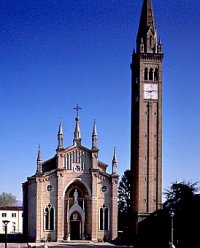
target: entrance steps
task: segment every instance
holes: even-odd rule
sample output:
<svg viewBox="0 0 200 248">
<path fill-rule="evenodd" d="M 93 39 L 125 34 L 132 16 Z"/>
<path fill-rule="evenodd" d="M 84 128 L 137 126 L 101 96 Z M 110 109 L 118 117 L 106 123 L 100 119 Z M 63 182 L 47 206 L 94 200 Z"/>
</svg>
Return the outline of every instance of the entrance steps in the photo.
<svg viewBox="0 0 200 248">
<path fill-rule="evenodd" d="M 67 243 L 70 244 L 68 243 L 77 244 L 92 244 L 93 242 L 89 240 L 65 240 L 61 242 L 63 243 Z"/>
</svg>

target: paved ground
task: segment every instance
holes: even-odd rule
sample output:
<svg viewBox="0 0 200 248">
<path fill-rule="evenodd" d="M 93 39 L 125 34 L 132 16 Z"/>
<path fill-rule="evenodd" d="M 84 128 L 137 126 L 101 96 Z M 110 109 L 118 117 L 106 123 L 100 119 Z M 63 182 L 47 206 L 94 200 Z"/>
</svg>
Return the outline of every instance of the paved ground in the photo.
<svg viewBox="0 0 200 248">
<path fill-rule="evenodd" d="M 86 244 L 80 243 L 48 243 L 46 244 L 48 248 L 124 248 L 129 246 L 112 245 L 114 244 L 106 243 L 84 243 Z M 28 247 L 27 244 L 14 244 L 8 243 L 7 246 L 7 248 L 26 248 Z M 44 247 L 44 243 L 42 243 L 32 244 L 34 243 L 30 244 L 32 248 L 34 247 L 38 248 L 42 248 Z M 5 244 L 0 243 L 0 248 L 4 248 L 5 246 Z M 131 247 L 130 245 L 129 247 Z"/>
<path fill-rule="evenodd" d="M 7 245 L 7 248 L 27 248 L 27 244 L 21 244 L 17 243 L 19 244 L 14 243 L 10 244 L 9 242 Z M 5 244 L 0 243 L 0 248 L 4 248 L 5 246 Z"/>
</svg>

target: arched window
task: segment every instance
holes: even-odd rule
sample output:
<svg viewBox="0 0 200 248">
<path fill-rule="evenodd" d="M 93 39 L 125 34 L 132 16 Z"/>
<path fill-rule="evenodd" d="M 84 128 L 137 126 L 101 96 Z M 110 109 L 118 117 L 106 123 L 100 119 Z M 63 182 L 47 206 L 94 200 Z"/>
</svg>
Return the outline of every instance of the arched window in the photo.
<svg viewBox="0 0 200 248">
<path fill-rule="evenodd" d="M 149 72 L 149 80 L 153 80 L 153 69 L 151 68 Z"/>
<path fill-rule="evenodd" d="M 156 67 L 154 74 L 154 81 L 158 81 L 158 69 Z"/>
<path fill-rule="evenodd" d="M 148 68 L 145 68 L 144 75 L 144 80 L 148 80 Z"/>
<path fill-rule="evenodd" d="M 44 218 L 45 230 L 54 230 L 54 219 L 55 215 L 54 211 L 55 213 L 53 206 L 50 204 L 49 204 L 45 207 L 44 212 Z"/>
<path fill-rule="evenodd" d="M 109 221 L 108 210 L 108 206 L 107 208 L 104 204 L 100 209 L 99 214 L 100 215 L 99 218 L 99 229 L 102 230 L 107 230 L 105 231 L 109 230 Z"/>
</svg>

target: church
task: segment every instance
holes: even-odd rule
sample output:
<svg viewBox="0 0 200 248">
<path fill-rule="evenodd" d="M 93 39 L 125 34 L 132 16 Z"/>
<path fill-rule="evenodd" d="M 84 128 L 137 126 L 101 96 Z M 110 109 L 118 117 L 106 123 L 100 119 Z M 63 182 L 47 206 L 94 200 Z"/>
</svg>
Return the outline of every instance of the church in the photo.
<svg viewBox="0 0 200 248">
<path fill-rule="evenodd" d="M 86 239 L 94 241 L 107 240 L 113 240 L 117 238 L 118 214 L 117 196 L 118 182 L 116 153 L 115 149 L 112 161 L 112 174 L 107 173 L 107 165 L 99 160 L 98 138 L 96 124 L 94 123 L 92 135 L 92 144 L 91 149 L 82 146 L 80 127 L 79 108 L 77 104 L 77 112 L 73 143 L 70 147 L 64 148 L 63 143 L 63 138 L 62 123 L 60 123 L 58 134 L 58 144 L 55 155 L 50 159 L 46 161 L 42 161 L 41 152 L 39 148 L 37 163 L 37 169 L 35 174 L 27 179 L 23 186 L 24 212 L 24 233 L 28 240 L 39 241 L 47 238 L 53 241 Z M 139 228 L 139 224 L 152 213 L 160 209 L 162 202 L 162 64 L 164 56 L 162 48 L 162 44 L 158 36 L 151 0 L 143 0 L 143 4 L 138 32 L 136 42 L 136 48 L 132 55 L 131 70 L 132 82 L 131 131 L 131 213 L 131 233 L 137 235 Z"/>
<path fill-rule="evenodd" d="M 58 133 L 58 144 L 55 155 L 47 161 L 42 161 L 41 150 L 38 151 L 37 166 L 36 173 L 32 176 L 27 178 L 27 181 L 23 185 L 24 215 L 24 234 L 27 240 L 38 242 L 47 239 L 52 241 L 73 240 L 83 240 L 85 239 L 94 241 L 113 240 L 117 237 L 118 216 L 117 195 L 118 182 L 116 153 L 115 148 L 112 163 L 112 174 L 107 173 L 108 165 L 99 160 L 98 138 L 96 124 L 94 123 L 91 137 L 92 143 L 91 149 L 83 146 L 82 143 L 80 127 L 79 106 L 76 106 L 77 114 L 75 121 L 75 128 L 73 142 L 71 146 L 64 148 L 63 143 L 63 134 L 62 123 L 60 122 Z"/>
</svg>

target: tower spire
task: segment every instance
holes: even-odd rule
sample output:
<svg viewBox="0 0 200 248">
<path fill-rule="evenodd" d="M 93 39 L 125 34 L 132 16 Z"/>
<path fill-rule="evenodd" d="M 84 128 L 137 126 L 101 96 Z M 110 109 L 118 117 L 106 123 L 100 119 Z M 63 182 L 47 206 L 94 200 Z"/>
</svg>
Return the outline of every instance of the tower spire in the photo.
<svg viewBox="0 0 200 248">
<path fill-rule="evenodd" d="M 40 145 L 39 146 L 37 160 L 37 173 L 40 174 L 42 173 L 42 159 Z"/>
<path fill-rule="evenodd" d="M 75 119 L 76 123 L 74 134 L 74 137 L 73 144 L 79 146 L 81 145 L 81 134 L 79 122 L 80 119 L 78 113 L 81 108 L 77 105 L 79 104 L 77 104 L 76 108 L 73 108 L 77 111 L 77 115 Z"/>
<path fill-rule="evenodd" d="M 154 17 L 153 9 L 152 4 L 152 0 L 144 0 L 142 9 L 139 27 L 137 37 L 137 52 L 141 52 L 152 53 L 157 51 L 157 34 L 155 22 Z"/>
<path fill-rule="evenodd" d="M 92 141 L 92 150 L 93 150 L 97 149 L 98 151 L 98 137 L 97 133 L 96 122 L 95 120 L 93 126 Z"/>
<path fill-rule="evenodd" d="M 117 174 L 117 165 L 118 163 L 116 155 L 116 147 L 114 147 L 114 152 L 112 162 L 112 174 Z"/>
<path fill-rule="evenodd" d="M 59 128 L 58 133 L 58 145 L 57 149 L 63 149 L 63 132 L 62 125 L 62 121 L 60 120 Z"/>
</svg>

